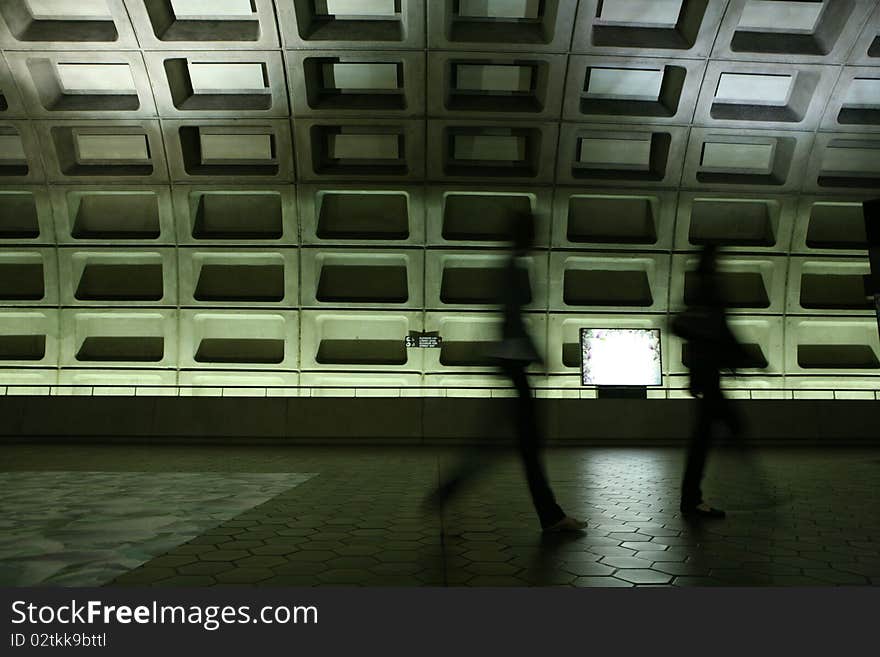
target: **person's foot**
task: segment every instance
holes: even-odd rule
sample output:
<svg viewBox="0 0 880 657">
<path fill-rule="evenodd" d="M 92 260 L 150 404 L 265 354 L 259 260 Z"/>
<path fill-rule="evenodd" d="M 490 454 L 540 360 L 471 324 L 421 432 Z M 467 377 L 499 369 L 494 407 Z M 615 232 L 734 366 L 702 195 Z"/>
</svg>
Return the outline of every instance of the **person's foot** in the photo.
<svg viewBox="0 0 880 657">
<path fill-rule="evenodd" d="M 564 518 L 550 526 L 543 528 L 543 532 L 547 533 L 568 532 L 581 532 L 587 528 L 587 522 L 565 516 Z"/>
<path fill-rule="evenodd" d="M 694 506 L 685 506 L 683 505 L 679 508 L 684 516 L 694 518 L 713 518 L 717 519 L 724 518 L 726 515 L 725 511 L 713 507 L 706 503 L 701 503 Z"/>
</svg>

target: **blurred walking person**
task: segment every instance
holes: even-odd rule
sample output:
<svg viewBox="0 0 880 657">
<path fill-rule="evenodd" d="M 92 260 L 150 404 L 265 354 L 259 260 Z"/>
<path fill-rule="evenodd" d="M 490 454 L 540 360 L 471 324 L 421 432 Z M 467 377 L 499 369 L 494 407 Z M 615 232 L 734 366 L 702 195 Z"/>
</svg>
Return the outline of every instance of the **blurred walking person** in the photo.
<svg viewBox="0 0 880 657">
<path fill-rule="evenodd" d="M 512 252 L 507 261 L 500 297 L 502 317 L 501 338 L 489 355 L 502 373 L 511 381 L 517 393 L 513 415 L 519 455 L 524 469 L 533 504 L 543 531 L 550 532 L 584 530 L 586 523 L 567 516 L 557 502 L 547 477 L 541 454 L 543 439 L 539 426 L 536 406 L 528 380 L 527 368 L 533 363 L 540 361 L 540 356 L 526 328 L 522 313 L 523 306 L 530 302 L 528 278 L 520 264 L 521 259 L 527 256 L 533 244 L 535 235 L 534 218 L 529 213 L 514 218 L 511 231 Z M 472 454 L 464 457 L 453 475 L 426 498 L 426 506 L 439 509 L 481 470 L 486 463 Z"/>
<path fill-rule="evenodd" d="M 708 244 L 702 252 L 697 271 L 697 292 L 691 306 L 673 320 L 672 328 L 674 333 L 686 341 L 690 376 L 689 392 L 698 400 L 696 421 L 690 438 L 681 490 L 680 510 L 688 518 L 724 518 L 725 512 L 708 504 L 703 498 L 702 483 L 708 453 L 714 442 L 716 427 L 724 425 L 738 442 L 742 443 L 743 425 L 739 412 L 724 395 L 721 388 L 721 371 L 733 372 L 745 361 L 745 353 L 733 334 L 727 322 L 725 302 L 719 289 L 716 267 L 717 249 Z"/>
</svg>

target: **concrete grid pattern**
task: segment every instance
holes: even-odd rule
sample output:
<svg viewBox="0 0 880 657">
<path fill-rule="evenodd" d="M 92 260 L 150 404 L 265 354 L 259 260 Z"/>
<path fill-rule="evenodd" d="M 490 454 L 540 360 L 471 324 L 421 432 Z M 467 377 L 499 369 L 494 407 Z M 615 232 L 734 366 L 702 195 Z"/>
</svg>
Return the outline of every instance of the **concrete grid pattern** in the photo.
<svg viewBox="0 0 880 657">
<path fill-rule="evenodd" d="M 724 244 L 723 271 L 737 329 L 755 359 L 732 386 L 772 396 L 784 388 L 819 397 L 833 394 L 809 389 L 877 389 L 880 353 L 876 321 L 860 285 L 868 269 L 860 203 L 880 190 L 880 7 L 875 0 L 809 2 L 742 0 L 210 0 L 9 0 L 0 11 L 0 393 L 112 392 L 126 394 L 154 385 L 172 393 L 201 385 L 207 394 L 298 394 L 287 386 L 334 386 L 338 395 L 378 385 L 417 395 L 500 384 L 480 356 L 497 327 L 490 303 L 510 213 L 531 208 L 539 219 L 539 247 L 529 262 L 533 297 L 528 319 L 548 362 L 534 380 L 551 396 L 594 394 L 578 390 L 577 334 L 581 327 L 663 328 L 664 387 L 672 397 L 685 385 L 681 343 L 665 331 L 668 316 L 684 305 L 697 249 L 709 240 Z M 411 331 L 438 331 L 445 341 L 441 350 L 405 349 L 402 340 Z"/>
</svg>

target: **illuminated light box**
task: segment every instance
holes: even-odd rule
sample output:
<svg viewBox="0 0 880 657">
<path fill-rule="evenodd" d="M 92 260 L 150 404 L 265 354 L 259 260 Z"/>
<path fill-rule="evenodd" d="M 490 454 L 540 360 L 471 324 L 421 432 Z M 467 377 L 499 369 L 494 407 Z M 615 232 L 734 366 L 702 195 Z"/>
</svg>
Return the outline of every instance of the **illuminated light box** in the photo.
<svg viewBox="0 0 880 657">
<path fill-rule="evenodd" d="M 660 329 L 588 328 L 583 328 L 580 332 L 580 340 L 582 360 L 582 384 L 586 386 L 656 386 L 662 383 Z"/>
</svg>

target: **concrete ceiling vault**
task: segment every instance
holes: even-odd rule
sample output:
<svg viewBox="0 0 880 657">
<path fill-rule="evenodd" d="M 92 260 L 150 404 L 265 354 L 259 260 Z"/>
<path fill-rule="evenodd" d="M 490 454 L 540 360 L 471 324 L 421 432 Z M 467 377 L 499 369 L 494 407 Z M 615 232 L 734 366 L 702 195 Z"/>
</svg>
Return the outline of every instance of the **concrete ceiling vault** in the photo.
<svg viewBox="0 0 880 657">
<path fill-rule="evenodd" d="M 666 329 L 668 317 L 687 301 L 697 251 L 708 241 L 724 246 L 723 271 L 735 326 L 755 360 L 732 384 L 748 394 L 825 395 L 831 389 L 874 395 L 880 380 L 880 348 L 876 317 L 860 286 L 868 267 L 860 203 L 880 193 L 880 5 L 874 0 L 4 0 L 0 2 L 0 392 L 82 390 L 128 392 L 159 385 L 173 392 L 199 386 L 222 392 L 253 385 L 262 394 L 295 394 L 288 386 L 331 387 L 340 395 L 379 385 L 416 395 L 496 384 L 481 355 L 497 326 L 491 300 L 504 250 L 505 223 L 513 213 L 531 209 L 539 220 L 539 246 L 529 261 L 532 298 L 527 318 L 547 357 L 535 380 L 551 397 L 579 393 L 577 335 L 582 326 L 663 328 L 664 396 L 680 395 L 686 371 L 681 345 Z M 442 350 L 406 349 L 402 339 L 412 331 L 440 331 Z"/>
</svg>

